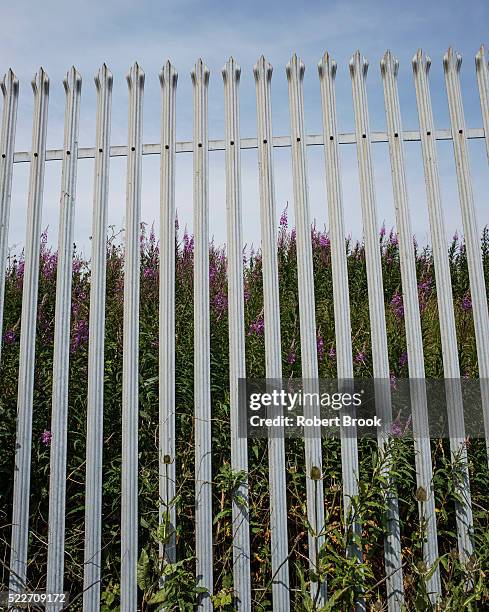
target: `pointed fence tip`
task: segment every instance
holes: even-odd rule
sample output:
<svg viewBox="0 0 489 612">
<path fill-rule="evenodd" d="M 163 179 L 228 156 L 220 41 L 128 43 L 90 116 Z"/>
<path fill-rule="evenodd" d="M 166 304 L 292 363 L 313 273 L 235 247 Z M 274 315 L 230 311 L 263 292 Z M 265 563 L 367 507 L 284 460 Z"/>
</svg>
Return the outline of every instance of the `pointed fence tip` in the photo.
<svg viewBox="0 0 489 612">
<path fill-rule="evenodd" d="M 0 87 L 4 96 L 8 94 L 9 90 L 13 93 L 17 95 L 19 88 L 19 81 L 12 68 L 9 68 L 3 77 L 0 83 Z"/>
<path fill-rule="evenodd" d="M 272 75 L 273 69 L 272 65 L 268 61 L 263 54 L 262 54 L 257 61 L 253 68 L 253 73 L 255 77 L 255 80 L 259 80 L 262 73 L 266 76 L 266 78 L 270 80 Z"/>
<path fill-rule="evenodd" d="M 477 68 L 481 67 L 485 61 L 485 57 L 486 53 L 484 44 L 482 43 L 480 47 L 475 56 L 475 59 Z"/>
<path fill-rule="evenodd" d="M 389 48 L 385 53 L 380 62 L 381 73 L 384 77 L 388 72 L 392 71 L 395 77 L 398 73 L 399 63 L 398 59 L 393 56 L 393 55 Z"/>
<path fill-rule="evenodd" d="M 457 72 L 459 71 L 462 63 L 462 57 L 460 53 L 454 51 L 453 47 L 451 45 L 446 52 L 443 57 L 443 63 L 445 72 L 449 70 L 454 67 Z"/>
</svg>

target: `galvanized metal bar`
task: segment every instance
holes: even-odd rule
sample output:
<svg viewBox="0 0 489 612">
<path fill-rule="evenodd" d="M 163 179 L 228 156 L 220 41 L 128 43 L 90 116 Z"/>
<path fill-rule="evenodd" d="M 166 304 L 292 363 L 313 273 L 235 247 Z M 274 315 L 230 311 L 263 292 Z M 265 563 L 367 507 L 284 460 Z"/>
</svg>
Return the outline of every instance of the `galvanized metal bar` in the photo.
<svg viewBox="0 0 489 612">
<path fill-rule="evenodd" d="M 406 178 L 402 133 L 402 123 L 397 84 L 398 62 L 388 50 L 380 63 L 383 82 L 392 181 L 396 220 L 399 239 L 399 252 L 408 360 L 409 377 L 414 382 L 411 386 L 413 427 L 415 434 L 414 442 L 417 486 L 426 491 L 430 490 L 433 470 L 429 434 L 426 389 L 424 382 L 425 375 L 423 341 L 421 325 L 415 257 Z M 436 523 L 427 525 L 427 546 L 434 549 L 432 555 L 437 555 L 437 536 Z M 400 601 L 403 601 L 402 575 L 399 571 L 401 582 L 395 586 L 400 594 Z M 419 501 L 420 518 L 425 519 L 425 502 Z M 431 496 L 428 512 L 434 518 L 434 501 Z"/>
<path fill-rule="evenodd" d="M 193 156 L 194 224 L 194 388 L 195 448 L 195 494 L 196 572 L 198 585 L 207 589 L 209 594 L 213 594 L 212 507 L 212 471 L 211 426 L 210 359 L 209 261 L 209 245 L 208 176 L 208 94 L 209 70 L 200 58 L 192 72 L 194 111 L 194 151 Z M 200 610 L 212 610 L 211 596 L 203 596 L 199 604 Z"/>
<path fill-rule="evenodd" d="M 225 100 L 226 166 L 226 199 L 227 221 L 228 269 L 229 368 L 230 380 L 231 467 L 234 472 L 244 472 L 246 476 L 237 489 L 232 500 L 233 542 L 233 564 L 234 590 L 236 594 L 236 608 L 244 612 L 252 608 L 251 594 L 249 516 L 248 501 L 248 456 L 247 439 L 238 436 L 239 412 L 239 379 L 246 379 L 244 312 L 244 291 L 241 187 L 241 162 L 240 149 L 237 145 L 240 141 L 239 86 L 241 69 L 232 56 L 222 70 Z"/>
<path fill-rule="evenodd" d="M 175 423 L 175 188 L 176 91 L 178 74 L 168 60 L 159 74 L 162 94 L 160 182 L 160 273 L 159 296 L 159 493 L 160 501 L 159 520 L 165 531 L 165 540 L 159 543 L 160 557 L 164 564 L 176 562 L 176 510 L 175 506 L 176 486 Z"/>
<path fill-rule="evenodd" d="M 161 151 L 161 143 L 148 143 L 143 145 L 143 155 L 159 155 Z M 273 148 L 291 147 L 290 136 L 275 136 L 272 140 Z M 222 139 L 208 140 L 208 151 L 225 151 L 226 141 Z M 324 145 L 322 134 L 320 135 L 313 134 L 305 136 L 306 146 L 320 146 Z M 176 146 L 176 153 L 184 153 L 193 152 L 193 141 L 177 141 Z M 258 142 L 256 138 L 240 138 L 240 149 L 258 149 Z M 127 145 L 112 145 L 110 149 L 110 157 L 124 157 L 127 153 Z M 356 144 L 355 133 L 338 133 L 338 144 Z M 485 135 L 484 128 L 468 128 L 467 133 L 467 139 L 483 139 Z M 96 149 L 92 147 L 79 148 L 78 154 L 80 159 L 95 158 Z M 371 143 L 388 143 L 388 137 L 386 132 L 371 132 Z M 51 149 L 47 151 L 46 161 L 62 160 L 62 149 Z M 420 135 L 418 131 L 404 131 L 403 140 L 407 142 L 413 142 L 420 141 Z M 435 133 L 435 140 L 451 140 L 451 131 L 447 129 L 438 129 Z M 15 152 L 14 163 L 30 162 L 29 152 Z"/>
<path fill-rule="evenodd" d="M 71 322 L 71 307 L 74 219 L 76 196 L 77 155 L 82 78 L 73 65 L 64 80 L 66 99 L 64 131 L 64 154 L 62 166 L 56 288 L 52 394 L 50 469 L 48 528 L 47 593 L 63 593 L 64 575 L 67 440 L 68 398 Z M 54 609 L 62 609 L 63 604 L 54 603 Z"/>
<path fill-rule="evenodd" d="M 344 214 L 338 142 L 335 84 L 337 64 L 326 51 L 318 66 L 321 94 L 323 125 L 323 136 L 325 159 L 328 206 L 329 233 L 331 244 L 331 252 L 337 371 L 337 378 L 346 384 L 353 379 L 353 366 L 348 272 L 345 239 Z M 341 442 L 341 457 L 344 515 L 347 520 L 352 497 L 358 495 L 358 479 L 359 475 L 357 438 L 341 428 L 340 432 Z M 359 554 L 360 550 L 354 549 L 350 552 Z"/>
<path fill-rule="evenodd" d="M 461 54 L 455 54 L 450 47 L 443 59 L 445 78 L 452 129 L 452 137 L 461 210 L 470 286 L 471 299 L 476 341 L 479 375 L 481 379 L 489 380 L 489 322 L 487 297 L 480 243 L 479 229 L 475 210 L 465 120 L 459 75 L 462 61 Z M 489 439 L 489 406 L 485 402 L 484 413 L 485 437 Z"/>
<path fill-rule="evenodd" d="M 337 375 L 341 385 L 350 385 L 353 380 L 353 366 L 348 274 L 345 241 L 344 221 L 337 126 L 335 80 L 337 64 L 326 51 L 318 66 L 321 95 L 323 123 L 323 136 L 325 157 L 329 228 L 330 235 L 333 285 L 333 296 L 337 366 Z M 341 460 L 344 514 L 345 522 L 349 519 L 352 498 L 358 495 L 358 480 L 359 474 L 357 437 L 340 427 L 341 447 Z M 348 545 L 347 554 L 361 557 L 361 549 L 356 543 Z M 352 526 L 356 536 L 361 536 L 360 526 L 356 523 Z M 357 601 L 357 609 L 364 609 L 363 599 L 359 597 Z"/>
<path fill-rule="evenodd" d="M 370 130 L 366 83 L 368 61 L 357 51 L 352 57 L 349 64 L 353 95 L 361 202 L 367 278 L 373 373 L 374 378 L 381 383 L 377 386 L 376 406 L 382 421 L 382 427 L 378 431 L 378 442 L 381 453 L 384 451 L 392 420 L 390 386 L 385 384 L 390 379 L 381 256 L 379 245 L 379 231 L 372 157 L 370 141 Z M 389 596 L 392 606 L 396 606 L 394 592 L 402 594 L 401 552 L 398 503 L 396 497 L 390 492 L 386 496 L 388 529 L 385 537 L 384 552 L 386 570 L 391 576 Z"/>
<path fill-rule="evenodd" d="M 123 363 L 122 388 L 122 461 L 121 538 L 121 612 L 132 612 L 137 609 L 137 599 L 138 519 L 138 423 L 139 401 L 138 379 L 139 373 L 139 310 L 140 278 L 140 220 L 142 165 L 142 127 L 143 99 L 145 74 L 136 62 L 127 76 L 129 95 L 129 101 L 126 202 L 125 226 L 124 279 Z"/>
<path fill-rule="evenodd" d="M 489 64 L 486 57 L 486 53 L 484 45 L 482 45 L 475 57 L 476 71 L 480 100 L 482 117 L 484 129 L 483 128 L 486 145 L 487 156 L 489 162 Z M 466 128 L 465 133 L 467 138 L 470 138 L 471 134 L 471 130 Z"/>
<path fill-rule="evenodd" d="M 454 381 L 460 378 L 460 374 L 451 281 L 444 220 L 441 204 L 441 197 L 436 148 L 433 136 L 434 126 L 428 77 L 431 60 L 419 50 L 412 60 L 420 129 L 423 160 L 435 273 L 444 371 L 445 378 Z M 459 433 L 455 438 L 453 434 L 455 425 L 458 431 L 463 431 L 463 406 L 460 385 L 450 385 L 447 395 L 447 403 L 451 432 L 451 448 L 463 448 L 463 441 Z M 463 541 L 467 539 L 459 515 L 457 522 L 459 541 L 459 551 L 463 550 Z M 432 586 L 433 592 L 440 593 L 440 580 L 438 570 L 433 577 L 437 581 Z M 437 552 L 433 550 L 432 555 L 434 561 Z"/>
<path fill-rule="evenodd" d="M 294 201 L 296 228 L 297 260 L 302 378 L 308 392 L 318 392 L 318 371 L 314 281 L 311 234 L 311 225 L 308 194 L 307 164 L 305 138 L 303 89 L 304 63 L 294 54 L 286 67 L 288 85 Z M 309 563 L 312 571 L 319 572 L 318 563 L 318 553 L 324 542 L 325 523 L 323 481 L 311 478 L 312 470 L 322 472 L 321 430 L 313 426 L 304 428 L 307 516 L 310 527 L 308 535 L 309 549 Z M 320 583 L 311 581 L 311 596 L 320 608 L 324 605 L 327 595 L 326 580 Z M 304 417 L 309 418 L 320 417 L 320 406 L 311 404 L 304 407 Z"/>
<path fill-rule="evenodd" d="M 22 592 L 26 587 L 27 552 L 28 546 L 30 482 L 32 430 L 33 392 L 34 377 L 39 261 L 42 201 L 43 197 L 46 138 L 49 91 L 49 79 L 42 67 L 31 82 L 34 93 L 34 113 L 27 218 L 23 287 L 19 365 L 17 412 L 17 423 L 14 479 L 9 588 L 13 592 Z"/>
<path fill-rule="evenodd" d="M 5 274 L 7 262 L 9 221 L 10 217 L 11 191 L 15 142 L 19 84 L 18 80 L 11 68 L 5 75 L 0 85 L 3 96 L 3 110 L 0 140 L 0 149 L 1 153 L 0 162 L 0 361 L 1 359 L 4 301 L 5 283 Z"/>
<path fill-rule="evenodd" d="M 93 201 L 91 270 L 90 279 L 90 312 L 89 323 L 88 368 L 86 459 L 85 534 L 83 604 L 84 610 L 97 610 L 100 605 L 101 577 L 102 513 L 102 479 L 104 388 L 104 358 L 107 228 L 109 177 L 109 158 L 111 111 L 113 76 L 104 63 L 95 78 L 97 92 L 96 147 Z"/>
<path fill-rule="evenodd" d="M 282 378 L 280 315 L 277 251 L 277 238 L 272 135 L 271 90 L 272 67 L 262 55 L 253 68 L 256 86 L 257 121 L 261 235 L 264 311 L 264 322 L 266 378 L 276 380 Z M 283 432 L 275 428 L 275 436 L 268 439 L 270 506 L 271 552 L 272 566 L 272 589 L 273 609 L 277 612 L 287 612 L 290 608 L 287 522 L 287 508 L 285 466 L 285 449 Z"/>
</svg>

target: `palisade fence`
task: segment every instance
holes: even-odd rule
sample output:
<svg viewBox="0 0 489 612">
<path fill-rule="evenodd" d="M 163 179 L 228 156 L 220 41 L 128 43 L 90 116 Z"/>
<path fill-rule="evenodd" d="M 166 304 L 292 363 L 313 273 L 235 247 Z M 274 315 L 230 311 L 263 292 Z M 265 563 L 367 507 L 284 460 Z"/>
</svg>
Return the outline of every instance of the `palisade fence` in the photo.
<svg viewBox="0 0 489 612">
<path fill-rule="evenodd" d="M 169 61 L 161 71 L 161 143 L 142 143 L 144 72 L 136 62 L 128 74 L 129 104 L 127 145 L 114 146 L 110 138 L 112 77 L 105 63 L 96 76 L 97 116 L 95 147 L 78 148 L 81 75 L 72 67 L 64 82 L 66 93 L 64 148 L 46 151 L 49 79 L 42 67 L 32 82 L 35 104 L 31 152 L 15 152 L 18 81 L 10 70 L 1 85 L 4 97 L 0 168 L 0 330 L 2 320 L 13 163 L 29 162 L 30 169 L 22 310 L 9 590 L 19 593 L 26 589 L 33 396 L 41 218 L 45 162 L 62 159 L 62 170 L 54 345 L 48 534 L 47 593 L 63 592 L 66 497 L 67 423 L 72 269 L 77 160 L 95 158 L 90 298 L 85 519 L 84 610 L 99 610 L 101 574 L 103 412 L 105 278 L 109 171 L 110 157 L 127 156 L 127 174 L 124 281 L 122 431 L 121 611 L 133 612 L 137 609 L 138 511 L 138 381 L 141 173 L 143 155 L 160 155 L 159 460 L 160 521 L 175 527 L 179 520 L 172 502 L 176 494 L 175 417 L 175 192 L 175 154 L 193 151 L 194 235 L 195 554 L 198 583 L 213 593 L 213 540 L 210 360 L 208 152 L 224 149 L 226 170 L 229 322 L 231 469 L 248 472 L 247 441 L 238 437 L 238 379 L 246 377 L 245 356 L 240 149 L 258 149 L 266 361 L 266 378 L 282 378 L 273 148 L 290 147 L 292 156 L 294 204 L 296 222 L 302 376 L 307 379 L 317 378 L 316 330 L 306 155 L 307 146 L 324 147 L 332 265 L 338 379 L 353 379 L 352 343 L 339 144 L 356 144 L 364 235 L 374 378 L 389 378 L 386 324 L 371 145 L 380 141 L 389 143 L 403 292 L 410 378 L 423 379 L 425 374 L 417 284 L 403 149 L 404 141 L 421 141 L 437 291 L 444 373 L 447 379 L 460 379 L 451 284 L 437 162 L 436 140 L 452 140 L 466 244 L 480 379 L 489 380 L 489 316 L 469 165 L 468 138 L 485 138 L 489 159 L 489 70 L 483 46 L 475 56 L 483 128 L 466 128 L 459 77 L 461 57 L 449 49 L 443 60 L 451 126 L 447 129 L 435 129 L 428 81 L 430 59 L 418 50 L 412 61 L 420 130 L 403 132 L 397 85 L 398 61 L 387 51 L 380 64 L 384 90 L 387 132 L 370 132 L 366 87 L 368 61 L 356 52 L 349 63 L 354 105 L 355 133 L 337 132 L 335 86 L 336 63 L 326 52 L 318 65 L 324 133 L 307 136 L 304 130 L 303 80 L 304 65 L 294 54 L 286 69 L 289 89 L 290 135 L 277 137 L 272 134 L 271 95 L 272 67 L 262 55 L 254 68 L 258 125 L 257 138 L 241 138 L 239 115 L 240 66 L 231 58 L 224 67 L 225 139 L 208 140 L 208 69 L 200 58 L 192 73 L 194 114 L 193 141 L 176 143 L 176 101 L 177 73 Z M 280 612 L 290 609 L 285 452 L 283 437 L 268 440 L 273 608 Z M 250 536 L 246 481 L 233 501 L 233 571 L 237 608 L 251 611 Z M 417 486 L 426 490 L 428 498 L 419 508 L 426 522 L 425 561 L 429 568 L 438 556 L 430 445 L 428 435 L 415 438 Z M 404 600 L 397 499 L 390 496 L 384 552 L 389 610 L 399 610 Z M 312 475 L 322 464 L 320 439 L 305 438 L 308 520 L 314 533 L 320 533 L 325 520 L 323 492 Z M 341 449 L 344 508 L 348 515 L 351 498 L 358 493 L 358 441 L 342 432 Z M 470 489 L 467 472 L 457 515 L 458 550 L 462 561 L 472 553 Z M 462 389 L 454 384 L 447 398 L 453 427 L 451 451 L 464 453 Z M 414 403 L 414 430 L 428 432 L 427 395 L 420 389 Z M 327 601 L 327 584 L 312 583 L 311 593 L 320 605 Z M 489 390 L 483 387 L 485 435 L 489 442 Z M 174 531 L 163 552 L 168 562 L 177 561 Z M 428 582 L 434 600 L 442 590 L 438 568 Z M 315 567 L 317 549 L 309 535 L 309 564 Z M 211 610 L 211 599 L 204 596 L 199 608 Z M 345 554 L 362 556 L 357 542 Z M 386 433 L 379 433 L 379 448 L 386 444 Z M 358 609 L 365 606 L 359 593 Z"/>
</svg>

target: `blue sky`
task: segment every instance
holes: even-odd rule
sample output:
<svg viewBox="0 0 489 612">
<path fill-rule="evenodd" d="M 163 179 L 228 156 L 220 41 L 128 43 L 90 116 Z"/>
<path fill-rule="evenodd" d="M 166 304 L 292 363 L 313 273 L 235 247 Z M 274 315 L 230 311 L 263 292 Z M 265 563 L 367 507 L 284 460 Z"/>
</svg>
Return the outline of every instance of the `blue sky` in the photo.
<svg viewBox="0 0 489 612">
<path fill-rule="evenodd" d="M 41 64 L 51 79 L 48 148 L 60 148 L 63 135 L 64 94 L 62 78 L 73 63 L 83 76 L 80 146 L 93 146 L 95 125 L 95 89 L 92 78 L 104 60 L 114 74 L 112 144 L 125 144 L 127 136 L 127 88 L 124 75 L 136 59 L 146 73 L 144 112 L 144 142 L 159 142 L 160 98 L 158 71 L 169 57 L 179 73 L 177 101 L 177 140 L 192 138 L 192 94 L 189 72 L 200 55 L 210 68 L 209 103 L 210 139 L 224 136 L 224 104 L 221 68 L 231 54 L 241 65 L 241 121 L 243 138 L 256 135 L 255 91 L 251 68 L 262 52 L 272 64 L 273 122 L 275 136 L 290 133 L 285 65 L 295 51 L 306 64 L 305 82 L 306 132 L 321 133 L 320 101 L 317 62 L 327 49 L 338 62 L 337 89 L 339 131 L 354 131 L 348 60 L 357 48 L 370 60 L 368 88 L 371 129 L 386 129 L 379 61 L 388 47 L 400 61 L 399 83 L 404 129 L 417 129 L 417 118 L 411 67 L 412 54 L 420 47 L 433 58 L 430 80 L 436 127 L 450 127 L 442 65 L 442 56 L 450 44 L 463 55 L 462 88 L 468 127 L 482 126 L 473 58 L 481 43 L 489 43 L 489 2 L 480 0 L 464 3 L 453 1 L 370 2 L 344 1 L 195 2 L 190 0 L 148 1 L 109 0 L 78 3 L 47 0 L 40 2 L 4 3 L 0 12 L 4 26 L 0 44 L 1 72 L 12 67 L 21 81 L 16 150 L 30 149 L 33 99 L 29 81 Z M 427 215 L 419 143 L 405 146 L 414 231 L 422 243 L 427 239 Z M 259 244 L 257 151 L 243 152 L 244 242 Z M 361 224 L 355 146 L 341 146 L 346 230 L 361 237 Z M 210 233 L 219 244 L 225 241 L 224 154 L 210 152 Z M 79 161 L 75 239 L 86 253 L 89 248 L 93 178 L 93 161 Z M 448 234 L 461 227 L 452 145 L 447 142 L 438 145 L 444 207 Z M 323 151 L 321 147 L 308 147 L 311 217 L 321 226 L 327 222 Z M 28 175 L 28 164 L 15 164 L 9 244 L 24 244 Z M 394 223 L 387 145 L 374 144 L 379 222 Z M 477 211 L 481 227 L 487 223 L 488 164 L 483 141 L 471 141 L 470 147 Z M 61 162 L 47 162 L 42 227 L 49 226 L 50 242 L 57 241 L 60 174 Z M 177 164 L 176 199 L 181 226 L 192 226 L 192 154 L 179 154 Z M 159 189 L 157 156 L 144 157 L 142 219 L 157 222 Z M 112 160 L 109 221 L 118 227 L 123 225 L 125 194 L 125 159 Z M 288 201 L 290 212 L 293 208 L 290 149 L 275 151 L 277 215 Z"/>
</svg>

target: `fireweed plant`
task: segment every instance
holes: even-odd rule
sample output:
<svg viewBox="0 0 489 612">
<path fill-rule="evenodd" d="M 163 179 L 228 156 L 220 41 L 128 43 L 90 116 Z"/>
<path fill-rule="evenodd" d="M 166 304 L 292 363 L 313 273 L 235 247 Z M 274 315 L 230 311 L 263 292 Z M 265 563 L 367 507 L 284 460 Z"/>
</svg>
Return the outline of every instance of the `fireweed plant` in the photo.
<svg viewBox="0 0 489 612">
<path fill-rule="evenodd" d="M 310 475 L 325 492 L 325 525 L 320 535 L 326 535 L 317 567 L 310 571 L 307 560 L 307 523 L 303 442 L 299 439 L 285 440 L 292 609 L 319 610 L 309 594 L 310 581 L 327 580 L 330 600 L 324 610 L 350 610 L 360 593 L 368 610 L 386 610 L 386 584 L 383 557 L 386 498 L 395 490 L 399 500 L 406 610 L 434 610 L 425 590 L 430 571 L 421 560 L 424 526 L 419 514 L 427 493 L 416 488 L 413 441 L 405 434 L 410 424 L 394 421 L 386 454 L 379 454 L 375 440 L 359 440 L 359 496 L 352 500 L 350 516 L 344 520 L 339 439 L 323 440 L 323 466 Z M 194 577 L 193 294 L 193 236 L 176 228 L 176 428 L 177 494 L 170 504 L 177 509 L 177 563 L 161 565 L 157 550 L 169 540 L 168 520 L 158 526 L 158 315 L 159 247 L 153 230 L 141 226 L 139 477 L 140 609 L 193 610 L 201 594 Z M 231 504 L 246 474 L 232 472 L 230 465 L 229 379 L 226 250 L 211 243 L 209 251 L 213 478 L 214 593 L 210 594 L 216 610 L 234 610 Z M 432 440 L 433 476 L 439 534 L 440 566 L 444 593 L 438 609 L 487 609 L 489 603 L 489 477 L 483 439 L 467 441 L 475 528 L 475 555 L 462 568 L 456 553 L 455 506 L 461 469 L 459 458 L 451 458 L 447 440 Z M 107 245 L 107 289 L 106 296 L 102 596 L 103 610 L 119 609 L 123 280 L 123 234 L 112 229 Z M 75 611 L 82 608 L 88 329 L 90 284 L 89 262 L 75 250 L 73 265 L 68 443 L 65 584 Z M 46 580 L 51 394 L 57 255 L 48 245 L 46 232 L 41 241 L 34 403 L 28 580 L 31 590 L 44 589 Z M 7 585 L 13 480 L 21 304 L 24 267 L 23 253 L 11 254 L 8 261 L 0 378 L 0 523 L 2 584 Z M 249 440 L 249 500 L 253 609 L 271 610 L 271 581 L 267 441 Z M 279 221 L 278 248 L 283 367 L 284 377 L 301 377 L 295 229 L 288 230 L 286 210 Z M 391 382 L 409 376 L 397 234 L 380 229 Z M 330 241 L 326 232 L 311 228 L 314 265 L 318 360 L 320 377 L 336 378 L 336 359 Z M 365 254 L 363 245 L 348 238 L 345 244 L 348 260 L 355 377 L 372 377 Z M 243 254 L 247 376 L 265 377 L 262 253 L 247 248 Z M 455 234 L 449 248 L 461 373 L 475 379 L 478 373 L 466 255 L 463 241 Z M 414 243 L 427 377 L 443 377 L 434 270 L 431 251 Z M 346 557 L 344 552 L 355 538 L 353 524 L 361 525 L 361 558 Z M 481 241 L 486 282 L 489 287 L 489 231 L 485 229 Z"/>
</svg>

